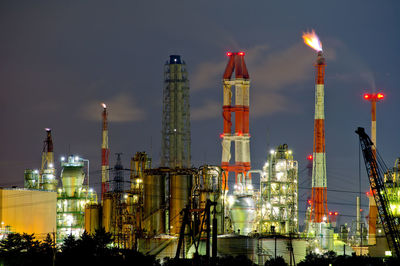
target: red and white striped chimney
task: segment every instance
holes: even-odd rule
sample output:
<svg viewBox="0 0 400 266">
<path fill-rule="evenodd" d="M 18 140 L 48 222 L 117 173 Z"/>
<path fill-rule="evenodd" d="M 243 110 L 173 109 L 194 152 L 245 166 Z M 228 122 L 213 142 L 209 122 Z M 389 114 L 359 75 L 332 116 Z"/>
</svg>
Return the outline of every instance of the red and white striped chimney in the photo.
<svg viewBox="0 0 400 266">
<path fill-rule="evenodd" d="M 312 186 L 311 207 L 311 214 L 310 216 L 311 222 L 315 223 L 328 222 L 327 193 L 326 161 L 325 142 L 325 130 L 324 125 L 325 121 L 324 108 L 324 90 L 325 60 L 322 55 L 322 51 L 319 51 L 315 67 L 316 67 L 315 101 L 314 131 L 313 156 Z"/>
</svg>

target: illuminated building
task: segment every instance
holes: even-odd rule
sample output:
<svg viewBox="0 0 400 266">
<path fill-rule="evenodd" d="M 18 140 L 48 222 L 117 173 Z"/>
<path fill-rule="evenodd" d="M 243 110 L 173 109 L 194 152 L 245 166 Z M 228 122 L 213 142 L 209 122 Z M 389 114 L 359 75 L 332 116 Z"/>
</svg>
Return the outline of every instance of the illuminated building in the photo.
<svg viewBox="0 0 400 266">
<path fill-rule="evenodd" d="M 57 192 L 57 242 L 61 241 L 70 234 L 78 238 L 84 231 L 85 225 L 85 208 L 86 204 L 97 203 L 97 197 L 96 192 L 88 188 L 88 185 L 83 185 L 85 177 L 84 169 L 84 163 L 83 159 L 76 156 L 69 156 L 67 161 L 61 162 L 62 170 L 61 174 L 62 186 Z"/>
<path fill-rule="evenodd" d="M 38 240 L 42 240 L 46 238 L 47 234 L 51 234 L 55 231 L 56 225 L 56 192 L 22 189 L 8 189 L 0 188 L 0 219 L 1 223 L 0 236 L 8 232 L 34 234 Z"/>
<path fill-rule="evenodd" d="M 261 203 L 261 211 L 260 228 L 261 232 L 275 232 L 281 234 L 298 233 L 298 163 L 293 158 L 292 151 L 288 149 L 288 145 L 284 144 L 279 146 L 268 155 L 268 159 L 263 168 L 263 174 L 260 181 Z"/>
</svg>

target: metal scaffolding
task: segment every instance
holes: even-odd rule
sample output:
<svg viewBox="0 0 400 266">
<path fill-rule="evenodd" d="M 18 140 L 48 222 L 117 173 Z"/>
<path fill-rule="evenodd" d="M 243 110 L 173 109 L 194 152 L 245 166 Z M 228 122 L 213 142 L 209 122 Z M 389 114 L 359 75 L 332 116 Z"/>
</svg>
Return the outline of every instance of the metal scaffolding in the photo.
<svg viewBox="0 0 400 266">
<path fill-rule="evenodd" d="M 260 232 L 272 232 L 281 234 L 298 233 L 298 162 L 293 160 L 292 152 L 288 148 L 287 144 L 283 144 L 270 152 L 267 163 L 263 166 L 263 175 L 260 181 L 261 201 L 261 211 Z"/>
<path fill-rule="evenodd" d="M 95 191 L 84 184 L 85 175 L 84 170 L 84 163 L 83 159 L 76 156 L 69 156 L 67 161 L 61 163 L 62 169 L 61 177 L 62 183 L 62 187 L 57 190 L 57 205 L 56 209 L 57 215 L 57 242 L 59 243 L 69 235 L 73 235 L 74 237 L 78 237 L 85 231 L 85 208 L 87 204 L 93 204 L 97 203 L 97 195 Z"/>
<path fill-rule="evenodd" d="M 400 158 L 397 158 L 395 162 L 394 167 L 390 169 L 388 173 L 385 173 L 385 177 L 384 181 L 391 210 L 394 216 L 397 220 L 400 220 Z"/>
<path fill-rule="evenodd" d="M 173 168 L 189 168 L 191 163 L 190 153 L 191 155 L 190 144 L 191 144 L 190 123 L 189 84 L 186 69 L 186 65 L 179 55 L 171 55 L 170 60 L 166 62 L 164 70 L 164 80 L 165 84 L 163 92 L 163 108 L 162 131 L 162 145 L 161 166 Z"/>
</svg>

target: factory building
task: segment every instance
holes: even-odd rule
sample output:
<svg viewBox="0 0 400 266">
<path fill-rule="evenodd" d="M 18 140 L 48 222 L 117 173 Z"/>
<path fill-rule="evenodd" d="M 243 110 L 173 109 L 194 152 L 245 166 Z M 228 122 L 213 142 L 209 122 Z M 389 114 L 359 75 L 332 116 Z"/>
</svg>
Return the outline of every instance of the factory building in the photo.
<svg viewBox="0 0 400 266">
<path fill-rule="evenodd" d="M 56 191 L 58 181 L 56 177 L 56 171 L 54 163 L 53 143 L 52 136 L 50 128 L 46 128 L 46 139 L 45 137 L 42 153 L 41 167 L 40 170 L 26 169 L 24 173 L 24 187 L 28 189 L 38 189 L 48 191 Z"/>
<path fill-rule="evenodd" d="M 13 188 L 11 189 L 0 188 L 0 218 L 1 224 L 0 237 L 1 237 L 10 232 L 19 233 L 35 234 L 35 237 L 39 240 L 44 240 L 48 234 L 51 234 L 56 231 L 56 192 Z"/>
<path fill-rule="evenodd" d="M 393 216 L 400 220 L 400 158 L 395 159 L 394 167 L 388 171 L 390 172 L 385 174 L 385 181 L 384 179 L 387 195 L 387 196 Z"/>
<path fill-rule="evenodd" d="M 260 181 L 260 194 L 261 204 L 259 231 L 263 233 L 276 233 L 284 235 L 291 233 L 298 233 L 298 163 L 293 158 L 292 151 L 288 149 L 288 145 L 284 144 L 277 147 L 275 150 L 271 150 L 268 159 L 263 168 L 263 174 Z"/>
<path fill-rule="evenodd" d="M 83 169 L 84 167 L 84 162 L 79 156 L 69 156 L 66 161 L 61 162 L 62 171 L 61 174 L 62 186 L 57 191 L 57 242 L 61 241 L 69 235 L 73 235 L 74 237 L 78 237 L 85 231 L 85 205 L 90 204 L 97 203 L 97 196 L 96 192 L 88 187 L 88 184 L 84 185 L 85 174 Z"/>
</svg>

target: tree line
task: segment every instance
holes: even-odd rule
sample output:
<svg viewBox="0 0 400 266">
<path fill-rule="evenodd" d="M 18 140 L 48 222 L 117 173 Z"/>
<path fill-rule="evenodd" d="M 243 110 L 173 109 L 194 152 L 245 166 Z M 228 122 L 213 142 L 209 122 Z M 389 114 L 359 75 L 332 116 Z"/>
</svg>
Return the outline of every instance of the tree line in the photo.
<svg viewBox="0 0 400 266">
<path fill-rule="evenodd" d="M 85 231 L 78 239 L 70 235 L 65 239 L 61 246 L 57 247 L 54 240 L 54 236 L 49 235 L 42 241 L 38 241 L 33 234 L 26 234 L 12 233 L 0 241 L 0 265 L 11 266 L 17 265 L 66 266 L 94 265 L 99 266 L 105 265 L 110 266 L 140 265 L 161 266 L 173 266 L 177 265 L 184 266 L 202 265 L 229 266 L 255 266 L 255 264 L 245 256 L 232 257 L 232 256 L 219 257 L 214 261 L 210 261 L 204 256 L 199 256 L 192 259 L 182 259 L 164 258 L 162 263 L 154 256 L 143 254 L 133 250 L 116 248 L 112 246 L 113 240 L 112 234 L 105 232 L 104 228 L 97 230 L 92 236 Z M 384 260 L 380 258 L 373 258 L 365 256 L 338 256 L 333 252 L 329 252 L 322 255 L 312 254 L 307 255 L 305 259 L 296 265 L 298 266 L 317 265 L 374 265 L 383 266 L 400 265 L 400 260 L 395 258 L 389 258 Z M 264 266 L 283 266 L 288 265 L 281 256 L 276 258 L 272 258 L 265 262 Z"/>
</svg>

